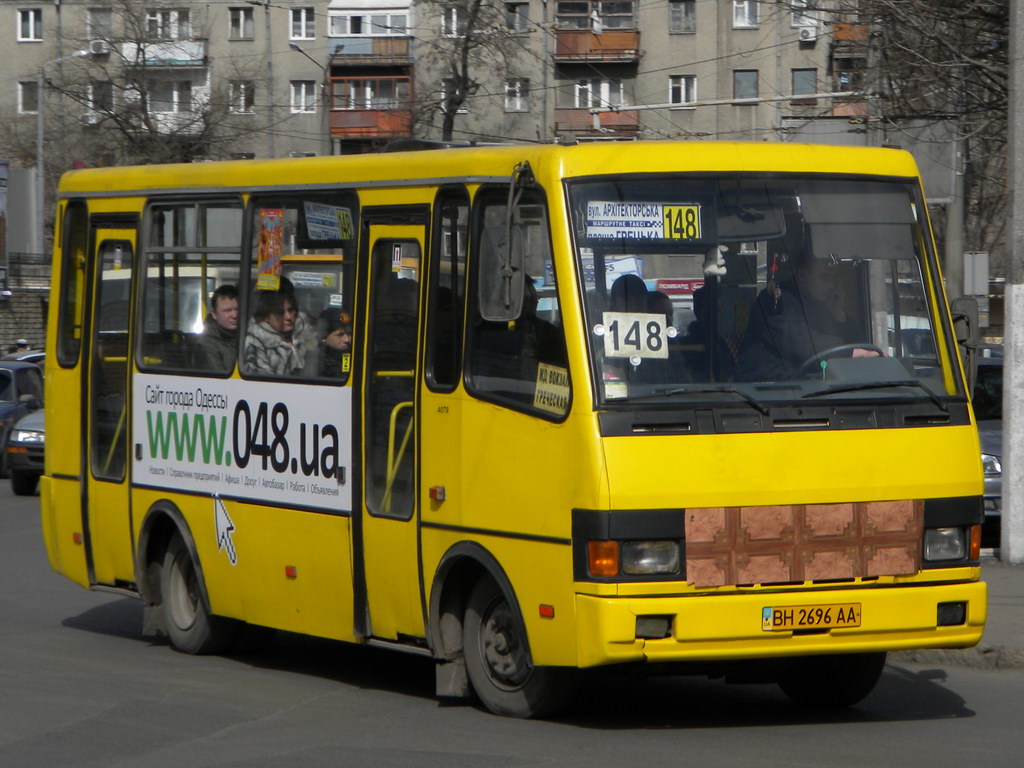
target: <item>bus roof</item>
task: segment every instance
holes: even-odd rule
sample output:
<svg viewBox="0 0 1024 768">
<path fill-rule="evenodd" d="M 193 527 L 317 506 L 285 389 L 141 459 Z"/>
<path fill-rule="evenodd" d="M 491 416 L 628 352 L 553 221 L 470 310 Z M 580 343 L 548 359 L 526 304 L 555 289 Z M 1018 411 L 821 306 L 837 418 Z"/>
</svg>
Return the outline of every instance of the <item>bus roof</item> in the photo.
<svg viewBox="0 0 1024 768">
<path fill-rule="evenodd" d="M 403 186 L 458 181 L 467 182 L 507 179 L 516 163 L 527 160 L 541 180 L 622 173 L 701 172 L 777 172 L 863 174 L 899 177 L 917 177 L 917 167 L 911 155 L 904 150 L 784 143 L 684 142 L 593 142 L 575 145 L 504 144 L 475 147 L 370 154 L 116 167 L 70 171 L 62 177 L 58 191 L 60 197 L 101 196 L 181 190 L 198 191 L 250 190 L 271 187 Z M 261 178 L 274 181 L 263 185 Z"/>
</svg>

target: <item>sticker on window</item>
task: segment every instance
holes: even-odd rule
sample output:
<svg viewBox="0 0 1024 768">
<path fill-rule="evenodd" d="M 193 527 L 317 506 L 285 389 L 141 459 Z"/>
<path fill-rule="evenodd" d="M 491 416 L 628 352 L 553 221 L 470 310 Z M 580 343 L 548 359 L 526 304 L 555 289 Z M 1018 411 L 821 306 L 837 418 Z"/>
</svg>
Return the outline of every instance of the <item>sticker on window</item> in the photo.
<svg viewBox="0 0 1024 768">
<path fill-rule="evenodd" d="M 675 329 L 667 325 L 665 315 L 657 313 L 604 312 L 602 316 L 602 324 L 594 328 L 596 334 L 603 337 L 605 356 L 619 358 L 668 358 L 668 338 L 675 334 Z"/>
<path fill-rule="evenodd" d="M 624 239 L 699 240 L 701 236 L 701 206 L 696 204 L 638 203 L 603 201 L 589 201 L 586 210 L 586 237 L 600 239 Z"/>
<path fill-rule="evenodd" d="M 348 208 L 306 201 L 304 205 L 307 233 L 310 240 L 321 241 L 330 241 L 349 240 L 353 238 L 354 230 L 351 213 Z"/>
<path fill-rule="evenodd" d="M 539 363 L 538 366 L 533 406 L 539 410 L 558 415 L 567 414 L 569 402 L 570 390 L 568 371 L 566 368 L 543 363 Z"/>
</svg>

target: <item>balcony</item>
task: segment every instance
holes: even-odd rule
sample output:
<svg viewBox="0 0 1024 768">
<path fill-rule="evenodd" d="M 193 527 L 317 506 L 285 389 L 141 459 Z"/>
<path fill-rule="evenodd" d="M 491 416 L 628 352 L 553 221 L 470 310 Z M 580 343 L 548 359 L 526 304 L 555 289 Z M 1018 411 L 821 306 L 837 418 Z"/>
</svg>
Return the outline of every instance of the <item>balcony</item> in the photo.
<svg viewBox="0 0 1024 768">
<path fill-rule="evenodd" d="M 412 136 L 412 110 L 386 109 L 347 109 L 345 110 L 332 110 L 329 114 L 329 123 L 330 135 L 335 138 L 349 139 L 358 138 L 407 138 Z"/>
<path fill-rule="evenodd" d="M 190 39 L 188 40 L 169 40 L 138 42 L 126 41 L 121 44 L 123 57 L 127 66 L 165 67 L 201 67 L 207 64 L 207 40 Z"/>
<path fill-rule="evenodd" d="M 412 61 L 412 41 L 410 37 L 398 36 L 380 36 L 376 37 L 351 37 L 329 40 L 329 55 L 332 66 L 391 65 L 409 65 Z"/>
<path fill-rule="evenodd" d="M 594 130 L 594 117 L 586 108 L 555 108 L 554 113 L 555 131 L 594 135 L 606 135 L 610 134 L 631 135 L 637 133 L 640 128 L 639 111 L 626 109 L 614 112 L 605 112 L 597 113 L 600 126 L 600 130 Z"/>
<path fill-rule="evenodd" d="M 553 60 L 560 63 L 588 63 L 592 62 L 611 63 L 637 63 L 641 55 L 640 47 L 640 32 L 628 30 L 610 30 L 598 35 L 586 29 L 558 29 L 556 33 L 556 48 Z"/>
<path fill-rule="evenodd" d="M 860 24 L 838 23 L 833 25 L 833 37 L 834 41 L 839 42 L 857 44 L 866 44 L 869 39 L 869 29 L 868 25 Z"/>
</svg>

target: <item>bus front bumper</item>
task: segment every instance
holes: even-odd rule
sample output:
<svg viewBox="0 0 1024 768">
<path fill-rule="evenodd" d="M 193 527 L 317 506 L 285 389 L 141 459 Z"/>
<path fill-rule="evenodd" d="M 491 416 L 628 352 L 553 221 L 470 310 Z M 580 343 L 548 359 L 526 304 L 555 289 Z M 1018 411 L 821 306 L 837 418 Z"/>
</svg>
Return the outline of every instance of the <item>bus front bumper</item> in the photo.
<svg viewBox="0 0 1024 768">
<path fill-rule="evenodd" d="M 648 597 L 604 597 L 576 595 L 579 667 L 632 662 L 675 662 L 775 658 L 798 655 L 892 651 L 928 648 L 967 648 L 981 640 L 987 613 L 987 585 L 981 582 L 918 585 L 891 585 L 843 590 L 802 590 L 794 592 L 754 592 Z M 762 624 L 766 608 L 798 611 L 803 606 L 858 606 L 860 626 L 790 631 L 767 631 Z M 965 610 L 962 622 L 940 627 L 940 607 L 963 603 Z M 656 638 L 638 636 L 663 620 L 667 636 Z"/>
</svg>

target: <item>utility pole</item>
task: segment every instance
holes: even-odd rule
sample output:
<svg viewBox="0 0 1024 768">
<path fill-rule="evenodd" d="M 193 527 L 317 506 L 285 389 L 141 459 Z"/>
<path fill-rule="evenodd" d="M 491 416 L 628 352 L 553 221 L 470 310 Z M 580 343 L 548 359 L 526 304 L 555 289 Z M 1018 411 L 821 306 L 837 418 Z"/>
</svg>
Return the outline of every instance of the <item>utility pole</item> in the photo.
<svg viewBox="0 0 1024 768">
<path fill-rule="evenodd" d="M 1024 564 L 1024 428 L 1024 398 L 1014 395 L 1024 388 L 1024 295 L 1024 102 L 1018 97 L 1024 84 L 1024 14 L 1021 10 L 1021 0 L 1010 0 L 1009 49 L 1009 127 L 1008 134 L 1010 211 L 1009 266 L 1005 290 L 1005 321 L 1003 389 L 1002 507 L 1000 559 L 1011 564 Z"/>
</svg>

